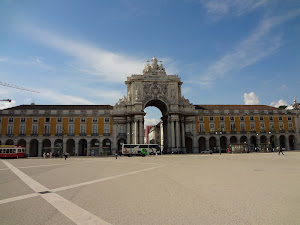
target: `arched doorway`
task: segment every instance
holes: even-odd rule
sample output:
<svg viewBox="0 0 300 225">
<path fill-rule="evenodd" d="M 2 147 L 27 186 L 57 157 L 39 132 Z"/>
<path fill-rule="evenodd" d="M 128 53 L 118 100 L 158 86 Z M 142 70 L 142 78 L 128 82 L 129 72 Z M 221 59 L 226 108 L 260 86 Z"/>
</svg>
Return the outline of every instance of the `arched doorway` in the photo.
<svg viewBox="0 0 300 225">
<path fill-rule="evenodd" d="M 201 137 L 198 139 L 199 153 L 201 153 L 201 151 L 205 151 L 206 149 L 206 139 L 203 137 Z"/>
<path fill-rule="evenodd" d="M 263 135 L 260 137 L 260 141 L 261 151 L 267 151 L 268 146 L 267 139 L 265 135 Z"/>
<path fill-rule="evenodd" d="M 26 147 L 26 141 L 24 139 L 20 139 L 17 144 L 19 146 Z"/>
<path fill-rule="evenodd" d="M 279 144 L 281 148 L 286 148 L 285 141 L 286 139 L 284 135 L 281 135 L 279 138 L 279 140 L 280 144 Z"/>
<path fill-rule="evenodd" d="M 289 144 L 290 150 L 295 150 L 295 136 L 294 135 L 290 135 L 289 138 Z"/>
<path fill-rule="evenodd" d="M 87 156 L 87 141 L 85 139 L 81 139 L 80 141 L 79 139 L 78 154 L 80 156 Z"/>
<path fill-rule="evenodd" d="M 148 127 L 146 127 L 146 134 L 144 135 L 150 135 L 145 137 L 146 141 L 146 143 L 151 143 L 160 144 L 164 152 L 167 152 L 169 147 L 170 147 L 168 141 L 168 118 L 169 120 L 168 112 L 168 108 L 166 103 L 161 100 L 157 99 L 155 99 L 149 100 L 149 99 L 145 101 L 144 108 L 144 112 L 146 116 L 144 118 L 146 125 L 149 125 L 153 126 L 152 128 Z M 156 116 L 160 117 L 158 118 L 149 118 L 149 115 L 153 112 L 157 111 L 157 108 L 160 112 L 160 115 L 156 112 Z M 149 123 L 149 119 L 154 120 L 151 124 Z M 155 136 L 157 132 L 159 134 L 156 138 Z M 151 135 L 150 132 L 150 128 L 151 130 Z M 174 148 L 177 146 L 173 146 Z M 128 138 L 127 141 L 129 141 Z M 149 112 L 150 114 L 147 113 Z"/>
<path fill-rule="evenodd" d="M 33 157 L 37 157 L 38 155 L 38 148 L 39 142 L 35 139 L 34 139 L 30 141 L 30 145 L 29 156 Z"/>
<path fill-rule="evenodd" d="M 251 136 L 250 140 L 250 144 L 255 147 L 257 147 L 257 137 L 255 136 Z"/>
<path fill-rule="evenodd" d="M 59 155 L 63 154 L 63 152 L 61 152 L 66 150 L 62 148 L 64 147 L 63 146 L 62 139 L 56 139 L 54 142 L 54 146 L 56 150 L 56 153 Z"/>
<path fill-rule="evenodd" d="M 192 138 L 188 137 L 185 137 L 185 144 L 187 153 L 189 153 L 189 154 L 193 153 L 193 145 Z"/>
<path fill-rule="evenodd" d="M 126 140 L 122 138 L 118 140 L 118 150 L 120 154 L 122 150 L 122 145 L 125 144 L 126 144 Z"/>
<path fill-rule="evenodd" d="M 209 140 L 209 150 L 217 151 L 215 150 L 217 150 L 217 145 L 216 138 L 214 137 L 210 137 Z"/>
<path fill-rule="evenodd" d="M 66 150 L 68 154 L 69 152 L 69 155 L 74 156 L 75 154 L 75 141 L 72 139 L 68 139 L 66 144 L 67 144 L 66 148 L 67 148 Z"/>
<path fill-rule="evenodd" d="M 48 152 L 52 152 L 51 145 L 51 141 L 48 139 L 44 139 L 42 143 L 42 155 L 45 151 L 47 153 Z"/>
<path fill-rule="evenodd" d="M 235 136 L 231 136 L 230 141 L 231 144 L 236 144 L 237 142 L 237 137 Z"/>
<path fill-rule="evenodd" d="M 246 136 L 242 136 L 240 139 L 240 143 L 242 144 L 246 144 L 247 142 L 247 137 Z"/>
<path fill-rule="evenodd" d="M 105 153 L 106 151 L 108 155 L 112 154 L 111 149 L 111 140 L 109 139 L 104 139 L 102 143 L 102 148 L 103 146 Z"/>
<path fill-rule="evenodd" d="M 223 135 L 220 139 L 221 144 L 220 142 L 221 146 L 221 150 L 226 150 L 227 146 L 227 138 L 224 136 Z"/>
<path fill-rule="evenodd" d="M 14 141 L 12 139 L 8 139 L 7 141 L 6 139 L 6 145 L 14 145 Z"/>
</svg>

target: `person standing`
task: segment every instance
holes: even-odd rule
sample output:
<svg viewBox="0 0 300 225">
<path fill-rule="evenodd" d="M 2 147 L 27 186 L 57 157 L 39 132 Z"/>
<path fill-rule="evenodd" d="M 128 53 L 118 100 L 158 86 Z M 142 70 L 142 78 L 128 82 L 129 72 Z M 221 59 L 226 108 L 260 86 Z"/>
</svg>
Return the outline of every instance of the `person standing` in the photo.
<svg viewBox="0 0 300 225">
<path fill-rule="evenodd" d="M 281 152 L 283 156 L 284 155 L 283 152 L 281 145 L 279 148 L 279 156 Z"/>
<path fill-rule="evenodd" d="M 68 156 L 66 151 L 65 153 L 64 151 L 64 156 L 66 161 L 67 156 Z"/>
</svg>

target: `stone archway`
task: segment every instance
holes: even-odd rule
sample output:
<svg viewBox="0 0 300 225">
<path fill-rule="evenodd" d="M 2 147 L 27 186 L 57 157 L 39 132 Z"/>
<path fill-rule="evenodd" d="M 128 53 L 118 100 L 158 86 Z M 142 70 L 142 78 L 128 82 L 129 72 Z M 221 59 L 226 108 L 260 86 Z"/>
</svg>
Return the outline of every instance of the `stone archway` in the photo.
<svg viewBox="0 0 300 225">
<path fill-rule="evenodd" d="M 78 155 L 81 156 L 86 156 L 87 154 L 87 143 L 86 139 L 81 139 L 79 140 L 78 149 Z"/>
<path fill-rule="evenodd" d="M 6 139 L 5 145 L 14 145 L 14 141 L 12 139 L 8 139 L 7 141 Z"/>
<path fill-rule="evenodd" d="M 126 144 L 126 140 L 123 138 L 122 138 L 118 140 L 118 150 L 120 154 L 122 150 L 122 145 L 125 144 Z"/>
<path fill-rule="evenodd" d="M 294 135 L 290 135 L 289 138 L 289 146 L 290 150 L 295 150 L 295 136 Z"/>
<path fill-rule="evenodd" d="M 145 66 L 142 75 L 133 75 L 124 82 L 127 86 L 127 95 L 118 101 L 114 107 L 113 114 L 114 125 L 116 129 L 121 124 L 126 124 L 127 135 L 126 139 L 127 143 L 138 144 L 144 143 L 144 118 L 145 114 L 144 109 L 149 106 L 157 107 L 162 113 L 163 144 L 164 152 L 186 152 L 186 138 L 190 138 L 192 140 L 192 148 L 197 148 L 193 143 L 197 143 L 196 129 L 188 124 L 195 124 L 197 112 L 194 105 L 191 103 L 181 95 L 181 87 L 182 83 L 180 78 L 176 75 L 167 75 L 164 66 L 154 57 Z M 118 148 L 117 144 L 118 136 L 116 133 L 112 142 L 114 150 Z M 192 149 L 191 152 L 199 151 L 197 149 Z"/>
<path fill-rule="evenodd" d="M 205 137 L 200 137 L 198 141 L 199 151 L 200 154 L 202 152 L 200 151 L 205 151 L 206 149 L 206 141 Z"/>
<path fill-rule="evenodd" d="M 217 148 L 217 141 L 215 137 L 210 137 L 209 140 L 209 150 L 215 150 L 216 152 Z"/>
<path fill-rule="evenodd" d="M 30 143 L 29 156 L 33 157 L 37 157 L 38 155 L 38 148 L 39 144 L 38 140 L 34 139 L 30 141 Z"/>
<path fill-rule="evenodd" d="M 75 154 L 75 141 L 72 139 L 68 139 L 66 145 L 66 152 L 70 154 L 68 155 L 74 156 Z"/>
<path fill-rule="evenodd" d="M 286 137 L 283 135 L 282 134 L 279 138 L 279 144 L 281 148 L 286 148 L 286 143 L 285 145 Z"/>
</svg>

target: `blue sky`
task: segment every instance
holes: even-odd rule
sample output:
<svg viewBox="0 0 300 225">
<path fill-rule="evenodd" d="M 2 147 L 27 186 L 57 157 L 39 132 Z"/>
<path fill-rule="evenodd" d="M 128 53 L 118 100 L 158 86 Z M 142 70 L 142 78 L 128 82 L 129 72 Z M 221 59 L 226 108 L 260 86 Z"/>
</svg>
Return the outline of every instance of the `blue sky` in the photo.
<svg viewBox="0 0 300 225">
<path fill-rule="evenodd" d="M 12 103 L 0 102 L 1 108 L 30 103 L 43 104 L 107 104 L 114 105 L 126 92 L 125 79 L 133 74 L 140 74 L 146 62 L 155 54 L 158 59 L 162 60 L 168 74 L 178 74 L 183 82 L 182 89 L 183 95 L 194 104 L 262 104 L 275 106 L 292 103 L 294 97 L 300 99 L 299 89 L 300 83 L 300 0 L 213 0 L 209 1 L 199 0 L 184 0 L 180 1 L 170 0 L 151 1 L 135 0 L 96 1 L 62 0 L 22 0 L 0 0 L 0 81 L 11 84 L 39 91 L 40 93 L 31 92 L 0 86 L 1 99 L 12 99 Z M 157 110 L 147 109 L 147 123 L 158 121 Z"/>
</svg>

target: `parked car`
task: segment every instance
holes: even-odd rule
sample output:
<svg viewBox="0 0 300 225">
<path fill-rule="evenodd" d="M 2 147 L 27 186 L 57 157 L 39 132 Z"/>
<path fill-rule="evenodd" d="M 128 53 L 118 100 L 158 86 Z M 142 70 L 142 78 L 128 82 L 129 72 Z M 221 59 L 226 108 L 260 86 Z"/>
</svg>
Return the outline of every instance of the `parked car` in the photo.
<svg viewBox="0 0 300 225">
<path fill-rule="evenodd" d="M 205 150 L 200 152 L 203 154 L 212 154 L 213 153 L 212 150 Z"/>
</svg>

